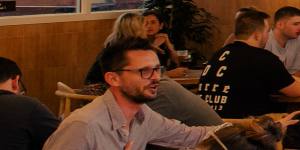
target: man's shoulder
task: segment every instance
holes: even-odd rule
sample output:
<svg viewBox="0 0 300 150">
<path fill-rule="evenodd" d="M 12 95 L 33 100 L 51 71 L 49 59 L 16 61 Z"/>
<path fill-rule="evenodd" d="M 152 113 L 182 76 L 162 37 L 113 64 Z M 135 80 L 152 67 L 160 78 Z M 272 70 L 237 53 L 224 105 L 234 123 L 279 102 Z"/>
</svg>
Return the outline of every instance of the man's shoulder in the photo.
<svg viewBox="0 0 300 150">
<path fill-rule="evenodd" d="M 24 106 L 32 105 L 36 105 L 40 104 L 39 100 L 33 97 L 26 96 L 13 94 L 8 94 L 6 95 L 0 95 L 0 99 L 2 103 L 13 103 L 17 105 L 26 105 Z"/>
<path fill-rule="evenodd" d="M 108 114 L 108 110 L 106 106 L 103 101 L 103 97 L 101 96 L 99 96 L 90 103 L 83 107 L 72 112 L 70 116 L 69 116 L 63 121 L 72 122 L 81 122 L 85 124 L 94 124 L 101 123 L 101 119 L 103 121 L 107 119 L 109 117 Z"/>
<path fill-rule="evenodd" d="M 225 54 L 222 54 L 226 51 L 230 51 L 230 53 L 233 53 L 237 55 L 243 54 L 242 55 L 238 57 L 246 56 L 248 56 L 247 57 L 252 54 L 254 55 L 259 54 L 268 55 L 271 53 L 266 50 L 262 48 L 251 46 L 243 42 L 237 41 L 233 43 L 225 46 L 215 53 L 216 56 L 223 55 Z"/>
</svg>

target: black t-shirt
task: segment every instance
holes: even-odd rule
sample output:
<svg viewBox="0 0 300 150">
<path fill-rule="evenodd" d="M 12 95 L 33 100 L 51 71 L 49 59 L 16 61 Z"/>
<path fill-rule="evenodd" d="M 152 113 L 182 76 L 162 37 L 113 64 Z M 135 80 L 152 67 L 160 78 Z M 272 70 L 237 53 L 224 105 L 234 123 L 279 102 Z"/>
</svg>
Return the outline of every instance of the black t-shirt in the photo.
<svg viewBox="0 0 300 150">
<path fill-rule="evenodd" d="M 259 115 L 272 112 L 281 112 L 285 111 L 285 106 L 276 102 L 271 100 L 271 94 L 289 85 L 294 82 L 294 80 L 277 56 L 266 50 L 250 46 L 242 42 L 236 42 L 226 46 L 217 52 L 215 54 L 209 62 L 200 79 L 199 88 L 199 95 L 214 108 L 221 117 L 234 118 L 246 117 L 250 115 Z"/>
<path fill-rule="evenodd" d="M 8 91 L 0 90 L 0 138 L 0 150 L 41 150 L 43 145 L 46 140 L 55 130 L 59 124 L 59 120 L 43 105 L 36 100 L 29 97 L 14 94 Z"/>
</svg>

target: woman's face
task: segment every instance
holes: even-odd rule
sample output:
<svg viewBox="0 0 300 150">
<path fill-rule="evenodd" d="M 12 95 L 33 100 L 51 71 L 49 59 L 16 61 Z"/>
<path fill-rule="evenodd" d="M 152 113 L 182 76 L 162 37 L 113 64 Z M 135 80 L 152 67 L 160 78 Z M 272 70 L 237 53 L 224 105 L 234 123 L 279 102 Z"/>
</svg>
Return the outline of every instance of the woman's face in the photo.
<svg viewBox="0 0 300 150">
<path fill-rule="evenodd" d="M 152 36 L 156 34 L 162 29 L 163 25 L 163 23 L 160 23 L 158 19 L 155 15 L 147 15 L 149 16 L 144 16 L 145 25 L 147 33 L 148 36 Z"/>
</svg>

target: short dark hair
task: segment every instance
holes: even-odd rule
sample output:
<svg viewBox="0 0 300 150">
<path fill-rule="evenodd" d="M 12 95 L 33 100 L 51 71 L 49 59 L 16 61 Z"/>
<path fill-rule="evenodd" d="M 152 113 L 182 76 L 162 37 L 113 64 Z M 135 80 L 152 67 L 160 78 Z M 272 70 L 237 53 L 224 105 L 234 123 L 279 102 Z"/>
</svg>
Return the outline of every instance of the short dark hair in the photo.
<svg viewBox="0 0 300 150">
<path fill-rule="evenodd" d="M 276 23 L 283 18 L 296 16 L 300 16 L 300 10 L 297 8 L 289 6 L 284 6 L 286 7 L 283 7 L 279 9 L 275 12 L 274 19 L 274 23 Z"/>
<path fill-rule="evenodd" d="M 162 16 L 158 11 L 154 10 L 145 10 L 142 15 L 144 16 L 148 16 L 152 15 L 156 17 L 159 21 L 159 23 L 163 23 L 164 21 L 163 17 Z"/>
<path fill-rule="evenodd" d="M 269 18 L 270 17 L 269 15 L 265 13 L 260 11 L 256 11 L 252 10 L 253 11 L 246 12 L 242 14 L 236 19 L 235 24 L 235 35 L 237 39 L 246 39 L 257 30 L 263 30 L 265 26 L 265 24 L 264 20 Z"/>
<path fill-rule="evenodd" d="M 13 61 L 7 58 L 1 57 L 0 58 L 0 83 L 2 83 L 8 80 L 9 79 L 15 79 L 17 75 L 22 75 L 21 71 L 17 64 Z"/>
<path fill-rule="evenodd" d="M 237 12 L 244 13 L 252 11 L 256 11 L 257 9 L 255 7 L 249 6 L 251 7 L 243 7 L 238 9 Z"/>
<path fill-rule="evenodd" d="M 103 50 L 101 53 L 100 58 L 100 65 L 104 75 L 107 72 L 120 70 L 121 69 L 128 64 L 128 62 L 126 56 L 127 52 L 132 51 L 142 50 L 144 51 L 153 50 L 153 48 L 150 43 L 149 40 L 137 37 L 131 37 L 133 38 L 121 39 L 115 42 L 111 43 L 105 48 Z"/>
</svg>

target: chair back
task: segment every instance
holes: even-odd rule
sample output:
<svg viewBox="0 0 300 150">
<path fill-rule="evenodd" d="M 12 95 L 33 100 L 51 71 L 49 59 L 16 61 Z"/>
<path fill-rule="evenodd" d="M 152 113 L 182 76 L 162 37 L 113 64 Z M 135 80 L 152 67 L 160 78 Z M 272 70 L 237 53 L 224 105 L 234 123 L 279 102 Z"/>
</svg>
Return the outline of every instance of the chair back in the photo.
<svg viewBox="0 0 300 150">
<path fill-rule="evenodd" d="M 71 111 L 71 102 L 75 100 L 80 100 L 91 101 L 97 97 L 98 96 L 92 95 L 88 95 L 76 94 L 76 89 L 74 89 L 62 82 L 57 82 L 57 89 L 54 94 L 60 97 L 59 106 L 59 116 L 63 119 L 70 115 Z"/>
</svg>

